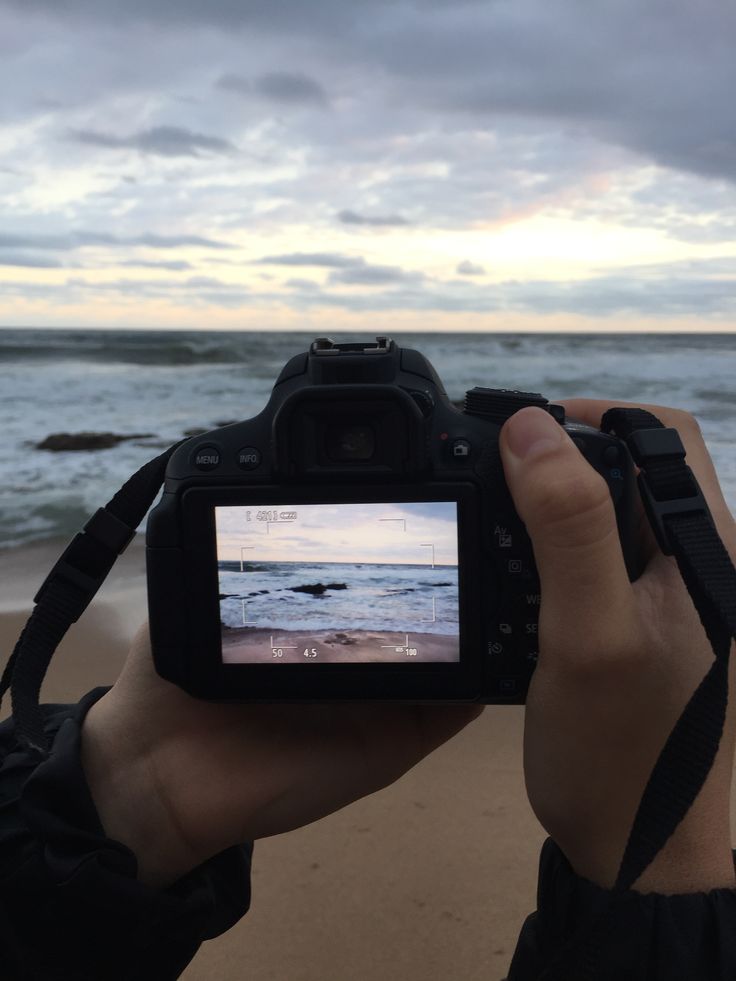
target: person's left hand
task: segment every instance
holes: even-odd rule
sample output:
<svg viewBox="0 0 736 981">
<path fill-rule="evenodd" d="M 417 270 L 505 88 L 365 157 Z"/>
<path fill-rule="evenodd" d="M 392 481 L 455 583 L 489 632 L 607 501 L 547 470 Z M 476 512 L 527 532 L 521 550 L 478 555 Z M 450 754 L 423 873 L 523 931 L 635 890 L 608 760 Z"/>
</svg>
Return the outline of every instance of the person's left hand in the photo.
<svg viewBox="0 0 736 981">
<path fill-rule="evenodd" d="M 164 888 L 208 858 L 232 845 L 302 827 L 390 784 L 482 713 L 481 705 L 428 706 L 375 704 L 287 705 L 219 704 L 196 699 L 155 673 L 146 623 L 136 635 L 122 672 L 114 686 L 88 710 L 82 730 L 82 764 L 106 835 L 127 845 L 137 855 L 139 880 Z"/>
</svg>

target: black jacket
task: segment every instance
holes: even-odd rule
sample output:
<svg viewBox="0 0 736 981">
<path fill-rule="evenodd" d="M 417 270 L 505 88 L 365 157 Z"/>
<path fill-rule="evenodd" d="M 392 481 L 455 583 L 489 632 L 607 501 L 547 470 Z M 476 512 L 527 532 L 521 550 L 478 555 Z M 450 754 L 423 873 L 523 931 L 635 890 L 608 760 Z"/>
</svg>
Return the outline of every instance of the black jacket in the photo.
<svg viewBox="0 0 736 981">
<path fill-rule="evenodd" d="M 179 977 L 203 941 L 224 933 L 249 910 L 251 844 L 230 848 L 195 869 L 166 890 L 155 890 L 137 881 L 136 857 L 126 846 L 106 837 L 87 785 L 80 759 L 80 730 L 88 708 L 110 689 L 101 686 L 86 694 L 77 705 L 43 705 L 47 731 L 53 738 L 52 754 L 38 766 L 17 746 L 11 721 L 0 724 L 0 979 L 8 981 L 171 981 Z M 509 981 L 540 979 L 557 963 L 555 978 L 588 977 L 597 981 L 704 981 L 736 978 L 736 890 L 723 889 L 683 896 L 643 895 L 631 892 L 618 899 L 592 949 L 595 960 L 583 976 L 573 964 L 581 948 L 580 936 L 589 935 L 612 894 L 575 875 L 560 849 L 548 838 L 541 852 L 537 909 L 524 923 L 509 973 Z"/>
</svg>

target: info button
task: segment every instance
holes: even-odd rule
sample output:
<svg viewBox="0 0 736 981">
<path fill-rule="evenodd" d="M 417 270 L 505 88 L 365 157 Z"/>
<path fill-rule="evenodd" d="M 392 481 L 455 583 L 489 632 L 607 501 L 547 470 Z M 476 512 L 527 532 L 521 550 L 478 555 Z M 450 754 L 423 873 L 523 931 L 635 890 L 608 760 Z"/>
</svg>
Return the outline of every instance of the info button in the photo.
<svg viewBox="0 0 736 981">
<path fill-rule="evenodd" d="M 193 463 L 196 468 L 202 471 L 209 471 L 214 469 L 220 464 L 220 450 L 216 447 L 212 445 L 206 445 L 198 448 L 193 457 Z"/>
<path fill-rule="evenodd" d="M 237 462 L 239 467 L 244 470 L 252 470 L 258 467 L 261 462 L 261 453 L 256 447 L 244 447 L 237 453 Z"/>
</svg>

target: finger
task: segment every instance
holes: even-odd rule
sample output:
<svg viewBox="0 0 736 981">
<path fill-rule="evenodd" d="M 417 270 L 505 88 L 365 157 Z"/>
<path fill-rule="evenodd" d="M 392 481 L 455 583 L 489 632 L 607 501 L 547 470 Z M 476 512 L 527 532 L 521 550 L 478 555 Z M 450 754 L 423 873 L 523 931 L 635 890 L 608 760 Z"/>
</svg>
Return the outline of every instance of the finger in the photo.
<svg viewBox="0 0 736 981">
<path fill-rule="evenodd" d="M 524 407 L 507 420 L 500 433 L 500 449 L 507 483 L 517 511 L 531 539 L 541 587 L 539 632 L 542 639 L 540 667 L 544 660 L 546 650 L 573 663 L 590 658 L 593 651 L 617 649 L 621 643 L 632 643 L 637 633 L 637 607 L 626 569 L 618 533 L 615 511 L 606 481 L 585 459 L 563 428 L 547 412 L 536 407 Z M 577 624 L 586 624 L 585 632 L 575 629 Z"/>
<path fill-rule="evenodd" d="M 566 422 L 581 422 L 599 430 L 603 414 L 611 407 L 634 407 L 632 403 L 621 401 L 612 401 L 585 399 L 551 399 L 550 401 L 563 406 L 566 413 Z M 641 572 L 645 571 L 652 561 L 662 554 L 644 509 L 640 494 L 636 493 L 633 503 L 636 514 L 636 526 L 639 552 L 637 557 Z M 640 470 L 635 467 L 635 474 Z M 642 405 L 637 407 L 646 408 Z"/>
</svg>

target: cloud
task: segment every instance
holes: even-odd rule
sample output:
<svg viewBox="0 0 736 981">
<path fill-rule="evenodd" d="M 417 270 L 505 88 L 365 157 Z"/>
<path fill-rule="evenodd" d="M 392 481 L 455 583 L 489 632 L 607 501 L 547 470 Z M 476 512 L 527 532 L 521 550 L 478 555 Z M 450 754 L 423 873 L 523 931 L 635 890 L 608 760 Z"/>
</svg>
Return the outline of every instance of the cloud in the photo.
<svg viewBox="0 0 736 981">
<path fill-rule="evenodd" d="M 385 265 L 372 265 L 365 262 L 354 266 L 334 271 L 329 275 L 328 282 L 332 284 L 369 286 L 384 285 L 394 283 L 419 283 L 425 278 L 422 273 L 407 271 L 397 266 Z"/>
<path fill-rule="evenodd" d="M 704 9 L 688 0 L 643 4 L 630 0 L 599 6 L 582 19 L 578 0 L 467 3 L 433 0 L 408 5 L 374 0 L 355 5 L 339 0 L 240 3 L 218 0 L 203 4 L 190 0 L 130 0 L 123 7 L 113 0 L 16 0 L 10 3 L 4 33 L 25 55 L 26 47 L 35 49 L 27 64 L 28 78 L 17 88 L 37 105 L 42 97 L 66 104 L 69 91 L 84 106 L 96 101 L 95 79 L 86 77 L 89 66 L 114 89 L 140 94 L 146 84 L 163 95 L 175 88 L 174 98 L 196 95 L 207 65 L 252 64 L 253 77 L 246 88 L 283 104 L 314 104 L 325 98 L 325 87 L 313 77 L 319 72 L 330 92 L 340 78 L 369 145 L 378 134 L 389 136 L 397 121 L 412 117 L 415 128 L 442 133 L 449 141 L 460 128 L 496 133 L 505 120 L 521 119 L 594 137 L 602 146 L 622 147 L 660 165 L 736 181 L 736 104 L 731 97 L 736 81 L 733 41 L 736 31 L 736 10 L 730 3 L 703 0 Z M 59 74 L 58 86 L 39 91 L 34 59 Z M 70 48 L 88 55 L 72 63 L 74 71 L 59 70 Z M 131 59 L 130 50 L 143 51 L 146 57 Z M 272 64 L 289 64 L 289 70 L 271 70 Z M 12 71 L 17 74 L 16 59 L 8 59 Z"/>
<path fill-rule="evenodd" d="M 132 259 L 133 260 L 118 261 L 117 265 L 123 267 L 134 267 L 141 268 L 162 269 L 170 271 L 182 271 L 192 269 L 191 263 L 183 260 L 154 260 Z"/>
<path fill-rule="evenodd" d="M 216 83 L 216 87 L 223 90 L 234 92 L 245 95 L 252 95 L 254 90 L 253 83 L 250 79 L 244 77 L 233 73 L 226 73 L 219 78 Z"/>
<path fill-rule="evenodd" d="M 482 265 L 474 263 L 468 260 L 463 260 L 456 266 L 456 273 L 461 275 L 472 276 L 482 275 L 485 274 L 485 269 Z"/>
<path fill-rule="evenodd" d="M 4 202 L 0 247 L 7 260 L 47 265 L 72 259 L 134 268 L 188 273 L 166 250 L 195 248 L 204 274 L 234 260 L 252 279 L 248 303 L 340 306 L 344 309 L 475 310 L 640 311 L 643 329 L 664 310 L 694 309 L 700 297 L 706 310 L 731 311 L 727 270 L 625 270 L 627 278 L 647 277 L 647 296 L 615 268 L 629 255 L 678 256 L 736 252 L 736 63 L 736 7 L 713 0 L 597 5 L 581 18 L 579 0 L 461 3 L 439 0 L 410 3 L 283 0 L 280 4 L 157 0 L 0 0 L 0 116 L 4 124 L 0 192 Z M 344 252 L 347 231 L 371 244 L 365 258 Z M 402 267 L 435 270 L 445 262 L 456 272 L 443 282 Z M 548 282 L 539 255 L 550 255 L 556 278 L 572 270 L 568 283 Z M 413 233 L 411 253 L 402 252 L 392 227 Z M 488 283 L 473 256 L 483 256 L 490 274 L 506 283 Z M 592 266 L 600 267 L 589 288 L 582 285 Z M 171 283 L 172 297 L 186 292 Z"/>
<path fill-rule="evenodd" d="M 351 210 L 346 209 L 340 211 L 337 216 L 339 221 L 345 224 L 365 226 L 387 227 L 392 226 L 406 226 L 410 224 L 407 219 L 399 215 L 383 215 L 367 216 Z"/>
<path fill-rule="evenodd" d="M 328 277 L 328 282 L 333 285 L 360 285 L 364 286 L 383 285 L 391 283 L 401 283 L 418 282 L 424 279 L 424 273 L 407 271 L 392 265 L 370 264 L 363 257 L 346 255 L 339 253 L 292 253 L 288 254 L 266 256 L 254 261 L 258 264 L 270 264 L 287 266 L 325 268 L 333 270 Z"/>
<path fill-rule="evenodd" d="M 183 128 L 172 126 L 158 126 L 123 137 L 86 129 L 70 129 L 67 135 L 69 139 L 79 143 L 109 149 L 134 149 L 146 154 L 151 154 L 169 157 L 179 157 L 184 156 L 201 157 L 203 153 L 212 154 L 229 154 L 236 151 L 235 146 L 227 140 L 198 133 Z"/>
<path fill-rule="evenodd" d="M 239 307 L 248 301 L 248 289 L 241 284 L 230 283 L 213 277 L 201 276 L 192 276 L 185 279 L 140 279 L 117 278 L 113 280 L 93 281 L 80 277 L 71 277 L 66 281 L 65 289 L 73 293 L 78 292 L 84 296 L 99 294 L 117 294 L 137 300 L 148 299 L 166 299 L 176 304 L 185 305 L 194 302 L 226 308 Z"/>
<path fill-rule="evenodd" d="M 6 253 L 0 250 L 0 266 L 6 266 L 36 268 L 59 268 L 62 264 L 58 260 L 42 256 L 35 256 L 12 252 Z"/>
<path fill-rule="evenodd" d="M 458 279 L 436 280 L 395 267 L 360 266 L 352 270 L 337 270 L 335 275 L 358 273 L 353 283 L 328 281 L 326 287 L 309 280 L 288 280 L 289 294 L 282 288 L 262 292 L 208 276 L 193 276 L 183 279 L 118 278 L 101 282 L 71 276 L 63 283 L 5 281 L 2 288 L 6 294 L 47 299 L 55 304 L 83 302 L 91 297 L 115 294 L 135 300 L 164 299 L 175 305 L 257 310 L 286 305 L 293 310 L 335 309 L 353 313 L 395 312 L 524 315 L 542 316 L 576 315 L 608 321 L 614 330 L 617 317 L 635 317 L 652 326 L 662 319 L 699 318 L 707 330 L 707 323 L 736 317 L 736 258 L 725 256 L 688 265 L 682 262 L 655 263 L 612 273 L 605 272 L 587 279 L 553 280 L 531 279 L 489 283 Z"/>
<path fill-rule="evenodd" d="M 116 236 L 109 233 L 81 230 L 64 235 L 46 234 L 36 234 L 0 233 L 0 250 L 5 249 L 25 248 L 54 251 L 63 251 L 96 246 L 106 246 L 126 248 L 132 246 L 140 246 L 158 249 L 164 249 L 193 246 L 216 250 L 225 250 L 233 248 L 231 244 L 197 235 L 161 235 L 153 233 L 146 233 L 130 236 Z"/>
<path fill-rule="evenodd" d="M 185 234 L 175 235 L 163 235 L 152 233 L 145 233 L 135 236 L 131 236 L 127 240 L 120 237 L 117 241 L 121 244 L 139 245 L 154 248 L 176 248 L 182 246 L 195 246 L 219 250 L 235 248 L 231 244 L 198 235 Z"/>
<path fill-rule="evenodd" d="M 284 285 L 290 289 L 309 290 L 320 289 L 320 284 L 313 280 L 298 277 L 294 277 L 285 281 Z"/>
<path fill-rule="evenodd" d="M 330 307 L 358 313 L 381 311 L 434 311 L 481 314 L 516 314 L 540 316 L 567 314 L 602 319 L 634 316 L 651 323 L 663 318 L 694 317 L 718 320 L 736 316 L 736 257 L 723 256 L 694 262 L 651 263 L 599 274 L 586 279 L 554 280 L 532 279 L 482 283 L 460 279 L 436 280 L 393 267 L 368 267 L 339 271 L 329 276 L 328 285 L 347 285 L 344 276 L 354 285 L 387 286 L 367 291 L 332 291 L 328 288 L 310 289 L 294 298 L 297 305 L 307 308 Z"/>
<path fill-rule="evenodd" d="M 322 86 L 310 76 L 300 72 L 276 71 L 259 75 L 251 79 L 232 73 L 227 73 L 221 76 L 216 83 L 218 88 L 249 96 L 257 96 L 282 105 L 314 105 L 323 107 L 328 104 L 327 94 Z"/>
<path fill-rule="evenodd" d="M 299 252 L 285 254 L 265 256 L 253 261 L 255 264 L 270 265 L 299 266 L 333 268 L 349 268 L 364 263 L 361 258 L 348 256 L 337 253 L 305 253 Z"/>
<path fill-rule="evenodd" d="M 255 90 L 261 95 L 280 103 L 293 104 L 309 104 L 326 105 L 327 101 L 326 93 L 320 84 L 313 79 L 302 73 L 294 72 L 270 72 L 256 78 L 254 84 Z"/>
</svg>

